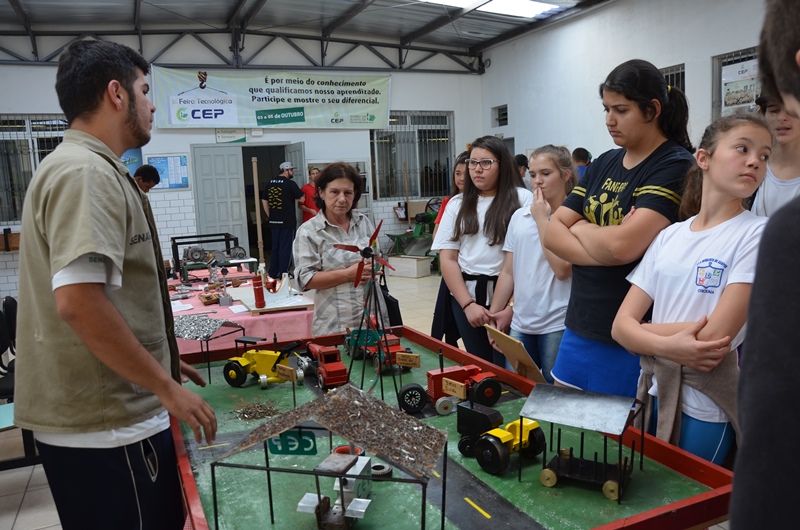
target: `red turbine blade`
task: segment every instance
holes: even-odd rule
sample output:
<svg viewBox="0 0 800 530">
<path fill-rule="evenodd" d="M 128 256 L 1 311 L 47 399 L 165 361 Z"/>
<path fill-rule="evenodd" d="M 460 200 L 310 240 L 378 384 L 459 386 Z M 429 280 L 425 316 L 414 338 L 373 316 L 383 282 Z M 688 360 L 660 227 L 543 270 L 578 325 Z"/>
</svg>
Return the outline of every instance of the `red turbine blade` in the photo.
<svg viewBox="0 0 800 530">
<path fill-rule="evenodd" d="M 334 248 L 336 248 L 353 252 L 360 253 L 361 251 L 362 250 L 358 247 L 353 245 L 337 244 L 333 244 Z"/>
<path fill-rule="evenodd" d="M 365 262 L 362 260 L 361 262 L 360 260 L 357 270 L 356 279 L 355 277 L 354 287 L 358 286 L 362 276 Z"/>
<path fill-rule="evenodd" d="M 382 219 L 374 232 L 371 237 L 369 242 L 369 246 L 373 246 L 372 245 L 375 241 L 376 240 L 382 225 L 383 221 Z"/>
<path fill-rule="evenodd" d="M 374 259 L 386 267 L 387 267 L 392 270 L 397 270 L 392 266 L 387 262 L 387 261 L 382 258 L 378 256 L 374 256 Z"/>
</svg>

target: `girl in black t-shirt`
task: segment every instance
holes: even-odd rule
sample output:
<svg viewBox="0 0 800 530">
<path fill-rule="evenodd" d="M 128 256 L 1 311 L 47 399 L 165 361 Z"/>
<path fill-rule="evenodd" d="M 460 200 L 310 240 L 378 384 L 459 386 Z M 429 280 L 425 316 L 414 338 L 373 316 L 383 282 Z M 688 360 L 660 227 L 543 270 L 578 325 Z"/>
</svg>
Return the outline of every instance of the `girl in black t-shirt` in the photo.
<svg viewBox="0 0 800 530">
<path fill-rule="evenodd" d="M 608 151 L 596 159 L 561 207 L 553 215 L 546 232 L 544 242 L 546 248 L 573 264 L 573 281 L 566 319 L 566 328 L 552 375 L 557 383 L 596 392 L 635 397 L 639 368 L 638 360 L 613 340 L 610 333 L 613 319 L 629 287 L 625 279 L 661 230 L 676 221 L 683 177 L 693 162 L 692 147 L 688 135 L 688 103 L 681 90 L 667 85 L 663 76 L 655 66 L 643 60 L 630 60 L 616 67 L 599 87 L 606 116 L 606 125 L 613 140 L 621 149 Z"/>
</svg>

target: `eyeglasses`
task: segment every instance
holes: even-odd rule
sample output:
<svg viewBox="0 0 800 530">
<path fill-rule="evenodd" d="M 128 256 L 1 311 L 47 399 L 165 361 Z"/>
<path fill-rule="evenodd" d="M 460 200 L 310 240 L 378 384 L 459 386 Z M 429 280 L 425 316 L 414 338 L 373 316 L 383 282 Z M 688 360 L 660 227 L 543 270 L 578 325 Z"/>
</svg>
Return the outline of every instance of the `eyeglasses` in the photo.
<svg viewBox="0 0 800 530">
<path fill-rule="evenodd" d="M 473 159 L 467 159 L 466 162 L 469 169 L 475 169 L 479 164 L 482 169 L 487 170 L 491 168 L 492 164 L 500 161 L 496 159 L 486 158 L 481 160 Z"/>
</svg>

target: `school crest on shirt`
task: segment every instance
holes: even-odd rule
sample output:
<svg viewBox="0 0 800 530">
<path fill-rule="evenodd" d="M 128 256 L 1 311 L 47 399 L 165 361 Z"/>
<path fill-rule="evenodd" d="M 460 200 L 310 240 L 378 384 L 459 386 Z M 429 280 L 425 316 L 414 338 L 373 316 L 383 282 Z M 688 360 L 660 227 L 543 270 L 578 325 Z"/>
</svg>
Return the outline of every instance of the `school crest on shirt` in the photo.
<svg viewBox="0 0 800 530">
<path fill-rule="evenodd" d="M 729 266 L 725 263 L 715 258 L 707 258 L 698 262 L 696 276 L 696 285 L 699 287 L 698 292 L 704 292 L 713 293 L 713 289 L 721 287 L 725 269 Z"/>
</svg>

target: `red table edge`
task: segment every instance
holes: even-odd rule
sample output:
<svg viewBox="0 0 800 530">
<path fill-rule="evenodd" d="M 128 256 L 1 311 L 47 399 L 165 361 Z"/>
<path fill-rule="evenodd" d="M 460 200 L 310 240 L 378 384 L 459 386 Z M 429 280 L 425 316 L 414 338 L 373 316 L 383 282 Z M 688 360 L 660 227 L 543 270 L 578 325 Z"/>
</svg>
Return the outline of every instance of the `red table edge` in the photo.
<svg viewBox="0 0 800 530">
<path fill-rule="evenodd" d="M 183 438 L 179 422 L 176 418 L 170 416 L 170 427 L 173 435 L 179 476 L 182 487 L 182 492 L 187 519 L 185 528 L 189 528 L 195 530 L 209 530 L 209 528 L 202 505 Z"/>
<path fill-rule="evenodd" d="M 623 528 L 644 529 L 703 528 L 727 519 L 732 488 L 733 473 L 660 440 L 650 435 L 646 435 L 645 456 L 713 489 L 698 495 L 646 511 L 636 515 L 597 527 L 604 530 Z M 441 350 L 445 357 L 460 364 L 474 364 L 485 370 L 494 372 L 500 380 L 528 395 L 536 383 L 504 369 L 500 369 L 494 364 L 410 328 L 403 326 L 389 329 L 396 335 L 407 338 L 434 352 Z M 199 496 L 179 424 L 175 418 L 171 418 L 171 423 L 179 469 L 189 520 L 194 530 L 205 530 L 209 528 Z M 315 337 L 313 341 L 322 345 L 341 345 L 343 334 Z M 623 434 L 623 443 L 629 447 L 632 440 L 641 440 L 641 432 L 631 427 Z M 212 360 L 224 360 L 224 350 L 218 350 Z M 699 517 L 702 523 L 687 523 L 687 519 L 698 521 Z M 188 362 L 186 354 L 181 357 Z M 278 345 L 289 344 L 289 340 Z"/>
</svg>

